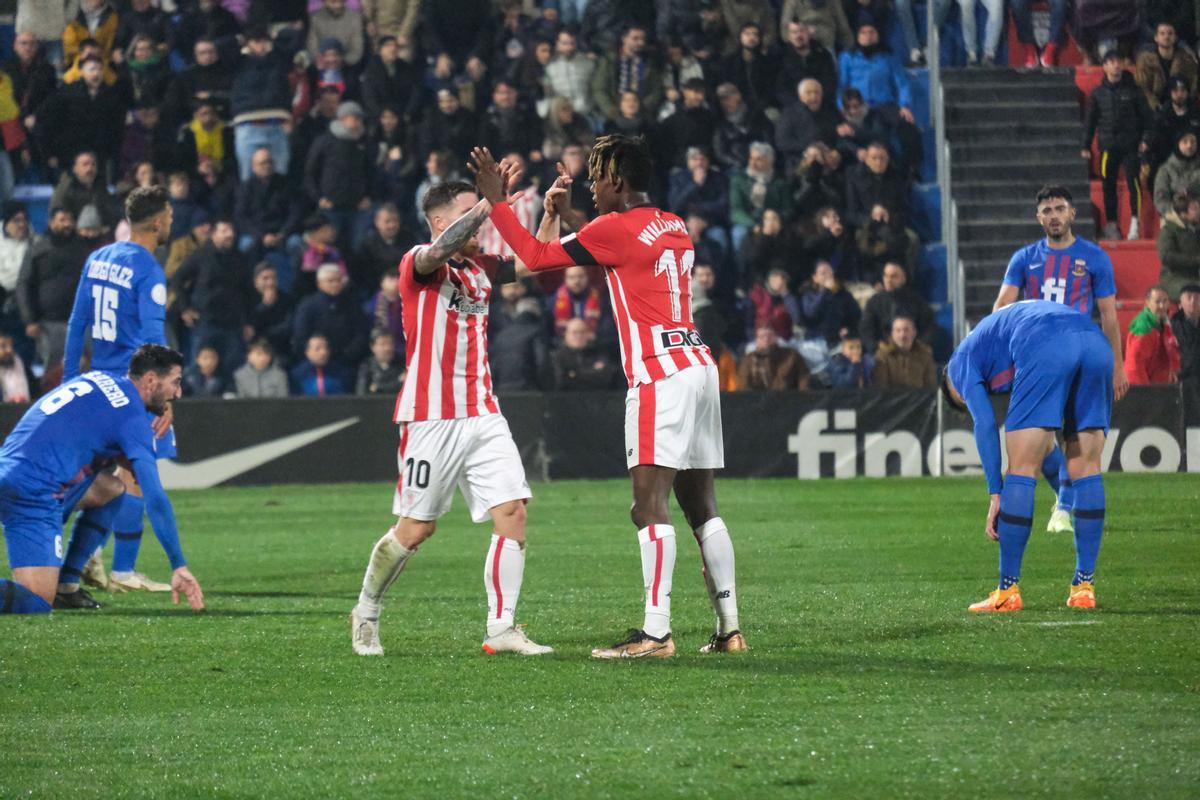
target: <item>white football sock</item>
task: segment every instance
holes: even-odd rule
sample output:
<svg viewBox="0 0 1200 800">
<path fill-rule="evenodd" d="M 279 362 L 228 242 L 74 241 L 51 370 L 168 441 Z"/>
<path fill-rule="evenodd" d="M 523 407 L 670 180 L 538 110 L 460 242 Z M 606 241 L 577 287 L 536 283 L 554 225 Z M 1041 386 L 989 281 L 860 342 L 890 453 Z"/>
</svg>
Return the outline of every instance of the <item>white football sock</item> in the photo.
<svg viewBox="0 0 1200 800">
<path fill-rule="evenodd" d="M 735 580 L 735 559 L 733 545 L 726 526 L 720 517 L 714 517 L 695 530 L 694 534 L 700 546 L 704 567 L 705 579 L 711 601 L 718 620 L 718 634 L 725 635 L 739 629 Z"/>
<path fill-rule="evenodd" d="M 488 600 L 487 635 L 493 636 L 514 625 L 514 616 L 523 578 L 525 556 L 523 544 L 511 538 L 493 534 L 485 562 L 484 582 Z"/>
<path fill-rule="evenodd" d="M 134 575 L 134 571 L 111 571 L 109 576 L 113 579 L 119 581 L 123 581 L 132 579 Z"/>
<path fill-rule="evenodd" d="M 403 570 L 416 548 L 410 550 L 401 545 L 390 529 L 375 545 L 365 574 L 357 608 L 360 617 L 370 620 L 378 620 L 384 595 Z"/>
<path fill-rule="evenodd" d="M 655 524 L 639 530 L 638 535 L 644 579 L 645 603 L 644 632 L 656 638 L 661 638 L 670 632 L 670 598 L 673 572 L 676 556 L 676 545 L 675 532 L 673 526 Z"/>
<path fill-rule="evenodd" d="M 80 589 L 80 583 L 76 582 L 68 583 L 59 582 L 57 592 L 63 594 L 72 594 Z"/>
</svg>

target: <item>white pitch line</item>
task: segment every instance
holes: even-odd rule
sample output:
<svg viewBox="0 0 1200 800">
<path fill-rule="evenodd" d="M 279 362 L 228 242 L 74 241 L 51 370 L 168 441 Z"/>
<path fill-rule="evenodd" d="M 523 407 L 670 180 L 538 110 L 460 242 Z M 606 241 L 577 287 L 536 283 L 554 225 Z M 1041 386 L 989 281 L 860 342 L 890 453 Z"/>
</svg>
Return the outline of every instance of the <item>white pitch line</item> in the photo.
<svg viewBox="0 0 1200 800">
<path fill-rule="evenodd" d="M 1099 624 L 1100 620 L 1074 620 L 1072 621 L 1042 621 L 1034 623 L 1035 625 L 1050 627 L 1066 626 L 1089 625 Z"/>
</svg>

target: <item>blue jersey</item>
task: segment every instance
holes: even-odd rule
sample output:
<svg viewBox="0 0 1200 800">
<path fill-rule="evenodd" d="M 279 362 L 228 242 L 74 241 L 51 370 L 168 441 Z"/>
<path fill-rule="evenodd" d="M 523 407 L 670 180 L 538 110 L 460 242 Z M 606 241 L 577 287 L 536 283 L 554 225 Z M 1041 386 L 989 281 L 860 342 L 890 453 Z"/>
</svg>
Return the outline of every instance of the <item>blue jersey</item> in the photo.
<svg viewBox="0 0 1200 800">
<path fill-rule="evenodd" d="M 125 375 L 134 351 L 144 343 L 166 344 L 164 324 L 167 295 L 165 273 L 149 251 L 134 242 L 117 242 L 94 251 L 85 264 L 69 322 L 64 357 L 64 382 L 79 374 L 86 333 L 90 332 L 92 343 L 92 368 L 121 376 Z"/>
<path fill-rule="evenodd" d="M 1046 300 L 1068 306 L 1090 317 L 1096 300 L 1115 295 L 1116 291 L 1112 261 L 1107 253 L 1093 242 L 1077 237 L 1071 246 L 1061 250 L 1050 247 L 1044 238 L 1017 251 L 1010 260 L 1003 283 L 1021 288 L 1025 300 Z"/>
<path fill-rule="evenodd" d="M 152 432 L 145 407 L 134 384 L 128 378 L 94 370 L 64 384 L 32 405 L 0 446 L 0 484 L 8 495 L 15 495 L 44 504 L 60 501 L 71 488 L 86 478 L 94 461 L 124 455 L 130 462 L 144 494 L 149 518 L 174 568 L 184 565 L 173 512 L 158 476 Z"/>
<path fill-rule="evenodd" d="M 1112 355 L 1110 345 L 1089 318 L 1069 307 L 1044 300 L 1028 300 L 1009 305 L 984 318 L 956 348 L 947 366 L 947 374 L 956 391 L 963 397 L 974 420 L 976 440 L 991 494 L 1001 489 L 998 430 L 989 394 L 1012 390 L 1006 426 L 1011 430 L 1027 427 L 1073 428 L 1107 427 L 1111 388 Z M 1082 368 L 1094 385 L 1075 377 Z M 1064 427 L 1064 416 L 1071 424 Z"/>
</svg>

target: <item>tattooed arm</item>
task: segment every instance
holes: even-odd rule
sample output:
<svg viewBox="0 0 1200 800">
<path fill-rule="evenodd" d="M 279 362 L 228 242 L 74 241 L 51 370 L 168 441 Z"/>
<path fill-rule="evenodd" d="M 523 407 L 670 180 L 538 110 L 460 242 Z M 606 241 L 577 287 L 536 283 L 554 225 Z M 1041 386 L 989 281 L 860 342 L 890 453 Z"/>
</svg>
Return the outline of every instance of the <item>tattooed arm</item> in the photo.
<svg viewBox="0 0 1200 800">
<path fill-rule="evenodd" d="M 445 229 L 433 243 L 420 250 L 415 257 L 415 270 L 421 274 L 430 274 L 442 266 L 453 254 L 457 252 L 469 241 L 489 215 L 493 205 L 486 199 L 482 199 L 469 211 Z"/>
</svg>

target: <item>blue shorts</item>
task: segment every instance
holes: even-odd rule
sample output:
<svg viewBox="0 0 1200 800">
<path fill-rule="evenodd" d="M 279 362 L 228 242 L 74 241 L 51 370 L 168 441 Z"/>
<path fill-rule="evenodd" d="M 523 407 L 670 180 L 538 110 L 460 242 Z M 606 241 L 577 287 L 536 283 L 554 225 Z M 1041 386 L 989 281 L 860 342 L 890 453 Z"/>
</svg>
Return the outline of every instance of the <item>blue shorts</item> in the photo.
<svg viewBox="0 0 1200 800">
<path fill-rule="evenodd" d="M 1054 331 L 1040 342 L 1027 341 L 1032 347 L 1022 348 L 1027 352 L 1037 352 L 1039 356 L 1025 360 L 1017 359 L 1005 428 L 1010 431 L 1031 428 L 1061 428 L 1065 437 L 1087 429 L 1102 429 L 1107 435 L 1111 416 L 1113 355 L 1108 341 L 1098 328 L 1092 326 L 1085 330 Z"/>
<path fill-rule="evenodd" d="M 10 487 L 0 487 L 0 522 L 3 526 L 10 568 L 47 567 L 61 567 L 64 555 L 62 536 L 63 516 L 63 502 L 48 493 L 43 495 L 23 496 Z"/>
</svg>

